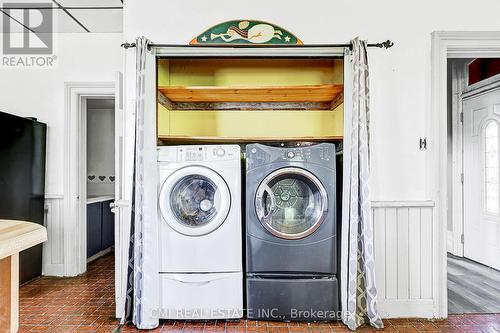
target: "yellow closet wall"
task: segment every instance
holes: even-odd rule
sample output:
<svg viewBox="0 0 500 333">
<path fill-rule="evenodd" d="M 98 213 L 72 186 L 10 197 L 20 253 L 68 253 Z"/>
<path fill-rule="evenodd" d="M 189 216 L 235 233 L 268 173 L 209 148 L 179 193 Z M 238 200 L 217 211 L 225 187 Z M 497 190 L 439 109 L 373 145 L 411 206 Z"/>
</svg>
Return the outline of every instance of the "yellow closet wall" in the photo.
<svg viewBox="0 0 500 333">
<path fill-rule="evenodd" d="M 334 110 L 241 110 L 170 110 L 158 103 L 158 136 L 162 138 L 170 136 L 215 137 L 253 137 L 257 138 L 317 137 L 321 136 L 330 137 L 343 135 L 343 103 Z M 174 59 L 158 59 L 158 86 L 271 86 L 317 84 L 343 84 L 343 59 Z"/>
</svg>

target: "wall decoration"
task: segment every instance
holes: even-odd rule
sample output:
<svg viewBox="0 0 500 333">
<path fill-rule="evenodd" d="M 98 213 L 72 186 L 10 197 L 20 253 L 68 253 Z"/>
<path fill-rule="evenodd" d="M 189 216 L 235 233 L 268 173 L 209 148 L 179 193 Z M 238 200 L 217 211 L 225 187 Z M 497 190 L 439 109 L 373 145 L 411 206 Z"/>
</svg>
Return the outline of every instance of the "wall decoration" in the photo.
<svg viewBox="0 0 500 333">
<path fill-rule="evenodd" d="M 115 179 L 115 176 L 113 175 L 99 175 L 94 172 L 92 172 L 88 174 L 87 179 L 87 183 L 98 184 L 110 184 L 114 183 Z"/>
<path fill-rule="evenodd" d="M 228 44 L 249 45 L 303 45 L 302 41 L 293 34 L 282 28 L 273 24 L 261 21 L 251 20 L 232 20 L 215 25 L 191 40 L 190 45 L 224 45 Z"/>
</svg>

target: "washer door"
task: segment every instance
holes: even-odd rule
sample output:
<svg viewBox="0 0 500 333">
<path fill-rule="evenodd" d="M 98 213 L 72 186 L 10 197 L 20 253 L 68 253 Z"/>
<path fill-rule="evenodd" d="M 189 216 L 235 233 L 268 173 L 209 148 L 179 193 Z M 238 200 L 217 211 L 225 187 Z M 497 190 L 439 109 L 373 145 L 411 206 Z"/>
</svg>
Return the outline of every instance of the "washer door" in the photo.
<svg viewBox="0 0 500 333">
<path fill-rule="evenodd" d="M 317 177 L 308 171 L 297 167 L 286 167 L 275 171 L 269 174 L 261 183 L 257 190 L 255 200 L 256 213 L 262 225 L 272 234 L 278 237 L 286 239 L 298 239 L 303 238 L 313 233 L 321 224 L 324 220 L 328 209 L 328 202 L 327 193 L 324 187 Z"/>
<path fill-rule="evenodd" d="M 191 166 L 177 170 L 166 179 L 162 185 L 159 197 L 159 206 L 163 219 L 175 230 L 180 233 L 191 236 L 198 236 L 207 234 L 218 228 L 226 219 L 228 215 L 231 203 L 230 191 L 226 183 L 220 175 L 214 171 L 208 168 L 200 166 Z"/>
</svg>

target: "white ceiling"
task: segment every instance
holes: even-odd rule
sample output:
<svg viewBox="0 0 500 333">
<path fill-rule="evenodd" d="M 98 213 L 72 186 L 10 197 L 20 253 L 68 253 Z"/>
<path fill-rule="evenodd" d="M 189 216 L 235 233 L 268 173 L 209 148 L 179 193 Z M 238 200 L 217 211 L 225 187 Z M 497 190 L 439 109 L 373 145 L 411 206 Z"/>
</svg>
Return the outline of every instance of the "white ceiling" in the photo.
<svg viewBox="0 0 500 333">
<path fill-rule="evenodd" d="M 123 4 L 121 0 L 56 0 L 59 4 L 65 7 L 73 6 L 84 7 L 97 7 L 116 6 L 120 6 L 120 8 Z"/>
<path fill-rule="evenodd" d="M 30 3 L 36 3 L 48 5 L 52 8 L 54 22 L 53 27 L 54 32 L 67 33 L 79 32 L 83 33 L 88 32 L 123 32 L 123 4 L 121 0 L 29 0 Z M 23 29 L 21 15 L 17 15 L 20 11 L 11 10 L 11 15 L 16 18 L 18 22 L 14 21 L 5 14 L 0 12 L 1 20 L 11 20 L 11 32 L 21 32 Z M 0 0 L 0 10 L 2 10 L 2 6 L 4 2 L 12 3 L 12 0 Z M 0 24 L 0 30 L 2 29 Z"/>
<path fill-rule="evenodd" d="M 113 9 L 105 10 L 101 9 L 97 10 L 93 9 L 77 9 L 73 10 L 68 10 L 68 12 L 85 26 L 86 28 L 92 32 L 123 32 L 122 26 L 123 12 L 121 9 Z"/>
</svg>

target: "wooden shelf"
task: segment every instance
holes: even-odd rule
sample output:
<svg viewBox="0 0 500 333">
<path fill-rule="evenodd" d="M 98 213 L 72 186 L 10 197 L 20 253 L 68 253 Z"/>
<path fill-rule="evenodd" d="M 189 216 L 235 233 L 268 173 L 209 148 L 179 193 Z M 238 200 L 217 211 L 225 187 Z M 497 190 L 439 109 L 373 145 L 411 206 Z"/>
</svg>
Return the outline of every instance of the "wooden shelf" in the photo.
<svg viewBox="0 0 500 333">
<path fill-rule="evenodd" d="M 344 138 L 341 136 L 332 136 L 310 137 L 279 137 L 281 138 L 273 137 L 211 137 L 205 136 L 201 137 L 183 136 L 158 136 L 158 140 L 163 144 L 189 144 L 212 143 L 250 143 L 267 142 L 271 143 L 288 142 L 313 142 L 338 141 Z"/>
<path fill-rule="evenodd" d="M 157 88 L 161 93 L 172 102 L 178 103 L 187 102 L 203 102 L 210 103 L 233 102 L 335 102 L 343 92 L 343 85 L 324 84 L 322 85 L 273 86 L 252 87 L 194 86 L 165 86 Z"/>
</svg>

